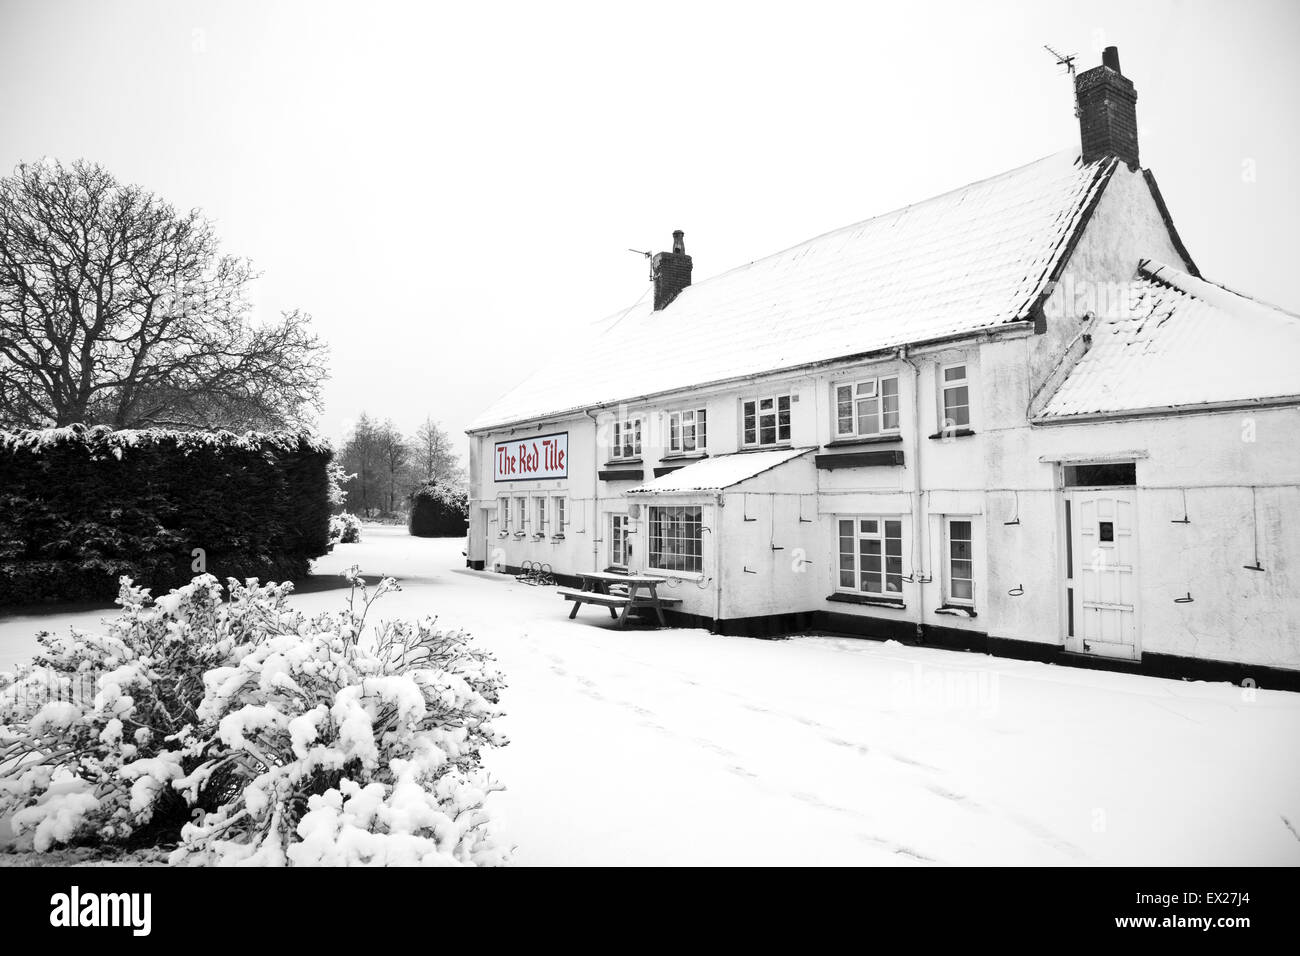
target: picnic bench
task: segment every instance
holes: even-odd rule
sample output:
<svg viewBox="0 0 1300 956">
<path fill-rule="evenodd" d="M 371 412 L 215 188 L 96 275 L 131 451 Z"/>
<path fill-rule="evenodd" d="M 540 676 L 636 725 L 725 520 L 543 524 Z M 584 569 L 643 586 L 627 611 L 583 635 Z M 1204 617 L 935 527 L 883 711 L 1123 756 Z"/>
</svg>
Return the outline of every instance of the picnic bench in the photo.
<svg viewBox="0 0 1300 956">
<path fill-rule="evenodd" d="M 625 627 L 630 613 L 653 609 L 661 627 L 666 625 L 662 608 L 682 603 L 680 599 L 659 597 L 657 587 L 664 583 L 664 578 L 659 577 L 601 572 L 579 573 L 581 584 L 579 589 L 560 587 L 557 592 L 566 600 L 574 603 L 568 618 L 573 619 L 583 603 L 606 607 L 620 628 Z"/>
</svg>

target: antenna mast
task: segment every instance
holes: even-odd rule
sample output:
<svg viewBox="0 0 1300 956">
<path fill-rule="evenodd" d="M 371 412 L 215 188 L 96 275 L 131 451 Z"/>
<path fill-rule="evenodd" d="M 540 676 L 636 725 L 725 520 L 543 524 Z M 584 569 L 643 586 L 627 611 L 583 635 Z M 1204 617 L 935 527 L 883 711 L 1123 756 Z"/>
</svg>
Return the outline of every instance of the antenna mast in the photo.
<svg viewBox="0 0 1300 956">
<path fill-rule="evenodd" d="M 1076 119 L 1079 115 L 1079 110 L 1077 98 L 1077 94 L 1073 88 L 1073 78 L 1076 73 L 1075 62 L 1076 54 L 1063 54 L 1058 51 L 1049 45 L 1045 44 L 1042 47 L 1055 58 L 1057 65 L 1065 67 L 1065 72 L 1072 78 L 1072 97 L 1075 101 L 1075 113 Z"/>
</svg>

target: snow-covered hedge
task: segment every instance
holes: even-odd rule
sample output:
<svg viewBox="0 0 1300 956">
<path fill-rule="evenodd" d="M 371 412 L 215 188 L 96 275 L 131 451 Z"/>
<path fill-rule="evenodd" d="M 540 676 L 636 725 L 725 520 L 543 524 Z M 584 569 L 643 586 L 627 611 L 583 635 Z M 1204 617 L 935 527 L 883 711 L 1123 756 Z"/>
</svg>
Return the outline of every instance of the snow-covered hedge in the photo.
<svg viewBox="0 0 1300 956">
<path fill-rule="evenodd" d="M 12 815 L 13 830 L 37 852 L 63 846 L 170 847 L 176 864 L 498 864 L 507 856 L 491 835 L 485 800 L 496 787 L 479 767 L 482 748 L 506 743 L 493 724 L 503 683 L 490 655 L 474 647 L 463 632 L 436 629 L 432 619 L 367 626 L 366 614 L 375 599 L 398 586 L 387 578 L 370 594 L 355 567 L 347 608 L 309 620 L 286 606 L 291 585 L 228 582 L 228 602 L 215 578 L 207 574 L 157 600 L 124 580 L 119 600 L 123 610 L 103 634 L 40 635 L 43 652 L 15 675 L 0 675 L 0 816 Z"/>
<path fill-rule="evenodd" d="M 408 522 L 408 530 L 411 535 L 424 537 L 445 536 L 462 536 L 468 532 L 468 496 L 465 489 L 426 481 L 411 494 L 411 507 Z"/>
<path fill-rule="evenodd" d="M 330 516 L 329 532 L 331 544 L 344 543 L 358 543 L 361 538 L 362 523 L 359 517 L 348 512 Z"/>
<path fill-rule="evenodd" d="M 327 444 L 309 435 L 294 433 L 179 432 L 159 429 L 113 431 L 105 426 L 77 426 L 0 433 L 0 604 L 114 597 L 121 575 L 158 591 L 185 583 L 197 572 L 287 580 L 307 573 L 310 561 L 328 549 L 329 483 L 327 468 L 332 452 Z"/>
</svg>

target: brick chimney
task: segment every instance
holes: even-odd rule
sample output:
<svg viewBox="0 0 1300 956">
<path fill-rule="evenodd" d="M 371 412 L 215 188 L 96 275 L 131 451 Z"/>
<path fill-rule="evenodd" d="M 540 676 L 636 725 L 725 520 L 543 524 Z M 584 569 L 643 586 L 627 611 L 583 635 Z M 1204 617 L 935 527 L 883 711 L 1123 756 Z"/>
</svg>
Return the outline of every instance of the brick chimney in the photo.
<svg viewBox="0 0 1300 956">
<path fill-rule="evenodd" d="M 1104 49 L 1101 65 L 1078 75 L 1075 81 L 1076 100 L 1081 134 L 1082 158 L 1084 163 L 1114 155 L 1134 169 L 1139 166 L 1138 139 L 1135 105 L 1137 96 L 1133 83 L 1121 73 L 1117 47 L 1111 46 Z"/>
<path fill-rule="evenodd" d="M 673 249 L 671 253 L 663 252 L 655 254 L 651 261 L 651 272 L 654 285 L 654 310 L 658 311 L 668 306 L 680 292 L 691 284 L 692 260 L 685 252 L 683 231 L 679 230 L 673 232 Z"/>
</svg>

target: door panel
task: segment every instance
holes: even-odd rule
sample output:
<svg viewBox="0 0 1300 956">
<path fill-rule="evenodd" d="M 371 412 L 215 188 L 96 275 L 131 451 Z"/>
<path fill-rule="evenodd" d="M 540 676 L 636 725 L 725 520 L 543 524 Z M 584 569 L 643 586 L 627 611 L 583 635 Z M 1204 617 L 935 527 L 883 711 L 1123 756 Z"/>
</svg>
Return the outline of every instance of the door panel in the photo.
<svg viewBox="0 0 1300 956">
<path fill-rule="evenodd" d="M 1111 657 L 1134 659 L 1138 656 L 1137 623 L 1135 489 L 1109 487 L 1100 489 L 1074 489 L 1066 493 L 1071 507 L 1071 563 L 1074 579 L 1068 584 L 1072 588 L 1074 633 L 1067 637 L 1067 647 L 1073 651 Z"/>
</svg>

